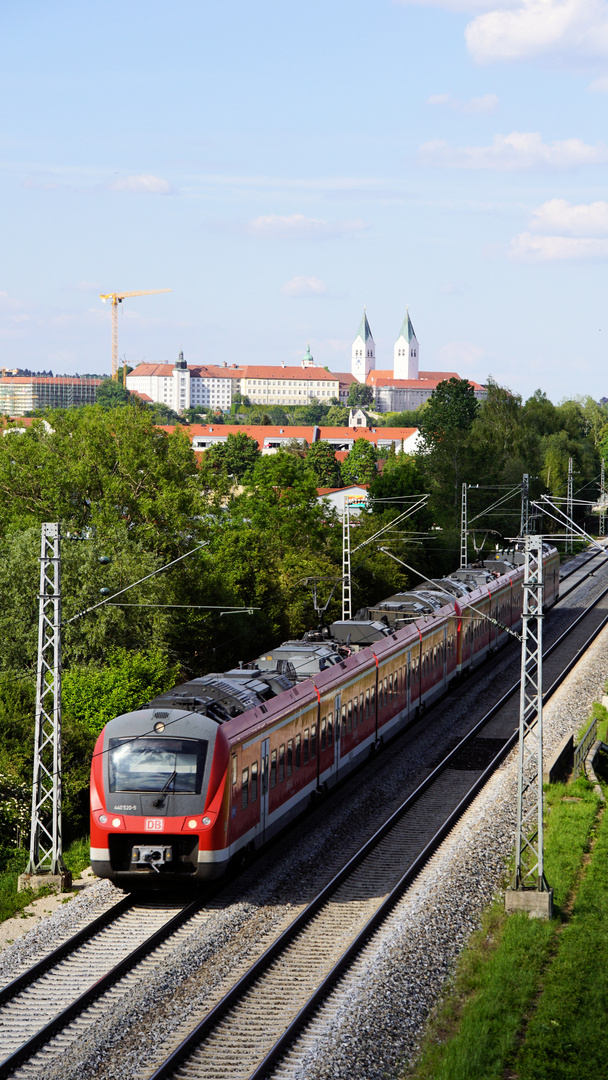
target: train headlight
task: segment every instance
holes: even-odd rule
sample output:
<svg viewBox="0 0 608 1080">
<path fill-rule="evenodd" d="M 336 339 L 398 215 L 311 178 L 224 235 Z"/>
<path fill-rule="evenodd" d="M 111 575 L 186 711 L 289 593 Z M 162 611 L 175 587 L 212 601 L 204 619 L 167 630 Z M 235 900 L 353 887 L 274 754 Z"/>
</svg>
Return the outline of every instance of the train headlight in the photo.
<svg viewBox="0 0 608 1080">
<path fill-rule="evenodd" d="M 196 819 L 190 819 L 187 824 L 190 829 L 194 829 L 196 828 L 198 823 Z"/>
<path fill-rule="evenodd" d="M 103 825 L 107 824 L 107 815 L 103 814 L 100 814 L 98 818 L 99 823 Z"/>
<path fill-rule="evenodd" d="M 202 825 L 207 827 L 211 825 L 212 821 L 211 817 L 205 816 L 202 819 Z"/>
<path fill-rule="evenodd" d="M 122 822 L 121 818 L 117 817 L 116 817 L 112 819 L 112 826 L 116 828 L 120 827 L 122 823 Z"/>
<path fill-rule="evenodd" d="M 159 721 L 154 725 L 154 731 L 159 734 L 163 732 L 165 729 L 165 725 L 163 722 Z"/>
</svg>

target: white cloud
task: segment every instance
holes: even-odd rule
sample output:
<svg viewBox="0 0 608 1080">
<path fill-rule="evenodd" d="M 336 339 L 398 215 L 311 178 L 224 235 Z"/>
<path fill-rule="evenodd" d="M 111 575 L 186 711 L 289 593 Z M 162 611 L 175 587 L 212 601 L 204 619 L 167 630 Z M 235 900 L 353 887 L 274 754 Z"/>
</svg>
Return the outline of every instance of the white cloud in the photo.
<svg viewBox="0 0 608 1080">
<path fill-rule="evenodd" d="M 288 282 L 283 285 L 281 290 L 282 294 L 291 297 L 299 298 L 304 297 L 318 297 L 327 295 L 328 290 L 326 284 L 316 277 L 296 276 Z"/>
<path fill-rule="evenodd" d="M 608 202 L 600 201 L 588 204 L 571 204 L 562 199 L 553 199 L 544 203 L 534 211 L 529 225 L 532 231 L 553 234 L 567 234 L 577 237 L 597 237 L 608 236 Z"/>
<path fill-rule="evenodd" d="M 596 79 L 586 88 L 590 91 L 598 93 L 608 93 L 608 77 L 604 76 Z"/>
<path fill-rule="evenodd" d="M 608 203 L 601 201 L 588 204 L 571 204 L 562 199 L 554 199 L 546 202 L 533 211 L 529 224 L 529 230 L 514 237 L 511 243 L 509 255 L 514 260 L 532 262 L 605 259 L 608 255 Z"/>
<path fill-rule="evenodd" d="M 463 101 L 453 97 L 449 94 L 431 95 L 428 99 L 428 104 L 436 106 L 445 106 L 455 111 L 466 113 L 489 113 L 493 112 L 497 109 L 499 102 L 498 95 L 491 93 L 480 97 L 472 98 L 467 101 Z"/>
<path fill-rule="evenodd" d="M 167 180 L 148 174 L 146 175 L 134 175 L 118 178 L 107 185 L 110 190 L 165 195 L 171 193 L 171 186 Z"/>
<path fill-rule="evenodd" d="M 497 3 L 494 9 L 478 16 L 466 27 L 465 36 L 469 51 L 476 62 L 510 61 L 542 56 L 553 56 L 561 61 L 565 58 L 591 59 L 608 55 L 608 6 L 604 0 L 524 0 L 516 5 Z"/>
<path fill-rule="evenodd" d="M 524 232 L 515 237 L 512 241 L 509 254 L 511 258 L 518 261 L 535 262 L 576 260 L 586 260 L 603 259 L 608 257 L 608 239 L 587 238 L 535 235 L 529 232 Z"/>
<path fill-rule="evenodd" d="M 546 144 L 538 132 L 513 132 L 508 135 L 495 135 L 490 146 L 480 147 L 451 147 L 442 140 L 429 141 L 421 146 L 420 153 L 422 164 L 469 169 L 504 170 L 516 170 L 538 168 L 565 169 L 590 164 L 596 164 L 608 161 L 608 147 L 602 144 L 590 145 L 576 138 Z"/>
<path fill-rule="evenodd" d="M 452 11 L 476 14 L 465 30 L 466 43 L 473 59 L 480 63 L 511 61 L 541 57 L 555 60 L 560 63 L 588 61 L 608 56 L 608 3 L 604 0 L 399 0 L 397 2 L 439 7 Z"/>
<path fill-rule="evenodd" d="M 261 216 L 254 219 L 249 223 L 247 230 L 251 235 L 260 238 L 283 239 L 328 239 L 355 232 L 367 228 L 366 223 L 359 221 L 332 223 L 323 219 L 309 218 L 301 214 L 291 215 L 275 215 Z"/>
<path fill-rule="evenodd" d="M 101 290 L 101 284 L 84 280 L 74 285 L 68 287 L 71 291 L 86 292 L 96 292 Z"/>
</svg>

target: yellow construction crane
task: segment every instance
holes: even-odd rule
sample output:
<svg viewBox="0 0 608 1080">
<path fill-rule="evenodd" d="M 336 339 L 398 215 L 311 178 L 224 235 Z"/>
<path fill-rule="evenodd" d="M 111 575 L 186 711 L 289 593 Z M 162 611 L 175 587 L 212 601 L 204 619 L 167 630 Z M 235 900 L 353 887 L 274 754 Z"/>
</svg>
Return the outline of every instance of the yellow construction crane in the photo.
<svg viewBox="0 0 608 1080">
<path fill-rule="evenodd" d="M 100 298 L 102 302 L 111 301 L 112 307 L 112 379 L 117 381 L 118 377 L 118 319 L 117 317 L 118 305 L 122 303 L 124 298 L 138 296 L 169 292 L 172 289 L 157 289 L 153 290 L 147 290 L 131 291 L 119 293 L 100 294 Z"/>
</svg>

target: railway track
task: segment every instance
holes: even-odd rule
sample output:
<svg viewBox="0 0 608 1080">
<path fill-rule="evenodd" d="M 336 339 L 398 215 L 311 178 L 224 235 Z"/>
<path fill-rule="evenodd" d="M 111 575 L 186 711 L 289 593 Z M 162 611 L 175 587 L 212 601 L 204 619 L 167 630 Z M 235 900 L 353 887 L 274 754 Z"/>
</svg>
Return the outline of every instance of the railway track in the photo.
<svg viewBox="0 0 608 1080">
<path fill-rule="evenodd" d="M 395 906 L 405 891 L 517 740 L 519 683 L 513 686 L 466 737 L 462 739 L 377 832 L 317 896 L 151 1075 L 149 1080 L 266 1080 L 336 983 Z M 545 700 L 549 698 L 608 621 L 608 587 L 547 651 L 543 660 Z M 289 1070 L 278 1069 L 278 1075 L 288 1075 Z"/>
<path fill-rule="evenodd" d="M 270 991 L 272 1025 L 267 1032 L 247 1030 L 242 1036 L 226 1035 L 226 1072 L 218 1071 L 222 1053 L 219 1043 L 211 1052 L 207 1043 L 198 1056 L 212 1055 L 211 1071 L 178 1072 L 180 1076 L 264 1076 L 254 1061 L 253 1070 L 234 1073 L 235 1048 L 245 1063 L 251 1040 L 256 1048 L 266 1045 L 277 1058 L 294 1034 L 293 1017 L 322 997 L 396 900 L 396 888 L 402 891 L 454 821 L 474 795 L 489 772 L 510 748 L 504 736 L 509 721 L 492 710 L 390 819 L 273 944 L 257 963 L 268 967 L 278 981 Z M 128 896 L 0 991 L 0 1078 L 33 1076 L 63 1048 L 69 1046 L 152 969 L 162 954 L 209 917 L 202 905 L 209 900 L 210 893 L 192 903 L 140 903 Z M 244 1015 L 263 1015 L 248 996 L 239 1006 L 238 995 L 257 994 L 252 980 L 253 966 L 197 1029 L 193 1044 L 227 1029 L 226 1013 L 231 1004 Z M 577 651 L 585 635 L 590 636 L 588 618 L 600 625 L 608 614 L 607 589 L 550 650 L 552 654 L 567 637 Z M 577 562 L 565 577 L 574 579 L 574 589 L 591 573 L 585 565 L 598 557 L 595 553 Z M 183 1044 L 154 1077 L 171 1076 L 178 1060 L 190 1052 Z M 290 996 L 285 993 L 286 970 L 289 974 Z M 494 727 L 481 734 L 482 725 L 494 723 Z M 551 671 L 549 658 L 545 659 L 545 674 Z M 508 707 L 507 694 L 500 703 L 503 710 Z M 282 1027 L 280 1052 L 276 1032 Z M 263 1068 L 267 1071 L 271 1062 L 267 1054 Z M 313 958 L 324 958 L 320 968 Z M 285 1004 L 281 1020 L 279 1005 Z M 453 807 L 446 820 L 447 806 Z"/>
</svg>

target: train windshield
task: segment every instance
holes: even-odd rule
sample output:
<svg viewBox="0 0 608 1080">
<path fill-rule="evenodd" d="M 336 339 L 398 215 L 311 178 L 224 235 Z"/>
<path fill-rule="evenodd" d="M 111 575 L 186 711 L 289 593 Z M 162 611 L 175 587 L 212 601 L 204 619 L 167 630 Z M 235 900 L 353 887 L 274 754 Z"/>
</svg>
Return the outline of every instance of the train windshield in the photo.
<svg viewBox="0 0 608 1080">
<path fill-rule="evenodd" d="M 207 741 L 170 738 L 130 738 L 126 739 L 111 739 L 109 751 L 109 784 L 111 792 L 157 792 L 200 793 L 202 784 L 208 745 Z"/>
</svg>

